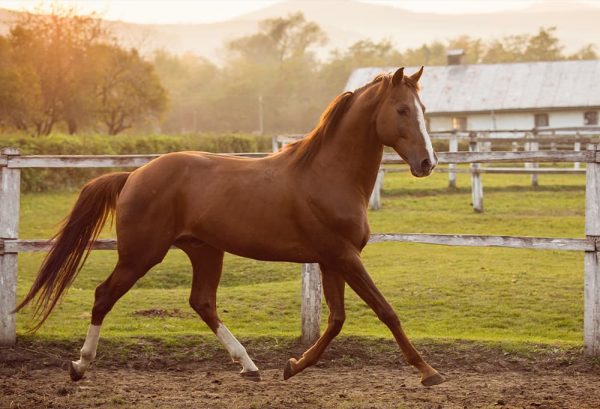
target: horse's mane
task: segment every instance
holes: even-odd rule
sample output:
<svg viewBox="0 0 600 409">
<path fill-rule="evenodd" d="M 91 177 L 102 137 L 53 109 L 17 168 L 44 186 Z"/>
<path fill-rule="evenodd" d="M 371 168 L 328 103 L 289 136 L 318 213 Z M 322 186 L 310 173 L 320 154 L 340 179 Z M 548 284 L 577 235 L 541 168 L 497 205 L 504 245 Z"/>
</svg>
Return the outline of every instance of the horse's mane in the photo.
<svg viewBox="0 0 600 409">
<path fill-rule="evenodd" d="M 322 145 L 325 138 L 333 132 L 334 132 L 342 117 L 347 111 L 358 95 L 375 84 L 382 83 L 382 88 L 386 89 L 391 79 L 391 74 L 380 74 L 370 82 L 352 92 L 345 92 L 339 95 L 333 100 L 322 114 L 316 127 L 302 139 L 286 146 L 285 150 L 294 153 L 294 157 L 297 163 L 305 164 L 309 162 Z"/>
<path fill-rule="evenodd" d="M 373 80 L 352 92 L 345 92 L 339 95 L 333 100 L 322 114 L 316 127 L 302 139 L 286 146 L 285 150 L 294 153 L 294 159 L 299 163 L 304 164 L 308 163 L 315 154 L 321 147 L 324 141 L 330 133 L 334 132 L 342 117 L 347 111 L 358 95 L 376 84 L 381 84 L 381 89 L 386 90 L 392 78 L 392 74 L 381 74 L 376 76 Z M 404 76 L 403 83 L 415 91 L 419 90 L 418 84 L 412 81 L 410 77 Z"/>
</svg>

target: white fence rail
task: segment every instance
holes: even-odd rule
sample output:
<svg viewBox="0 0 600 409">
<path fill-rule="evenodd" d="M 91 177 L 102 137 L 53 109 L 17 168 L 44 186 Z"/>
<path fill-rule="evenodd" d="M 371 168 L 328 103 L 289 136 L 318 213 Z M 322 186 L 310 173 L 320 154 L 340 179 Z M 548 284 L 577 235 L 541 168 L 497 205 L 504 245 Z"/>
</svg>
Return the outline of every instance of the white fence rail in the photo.
<svg viewBox="0 0 600 409">
<path fill-rule="evenodd" d="M 600 356 L 600 260 L 598 254 L 600 249 L 600 154 L 594 145 L 591 150 L 583 151 L 476 152 L 442 152 L 438 154 L 440 163 L 467 164 L 506 162 L 586 162 L 586 238 L 554 238 L 532 237 L 400 233 L 371 235 L 370 242 L 406 242 L 444 245 L 498 247 L 575 251 L 584 251 L 585 280 L 584 342 L 586 355 Z M 20 185 L 20 168 L 107 167 L 137 167 L 157 157 L 158 155 L 100 156 L 20 156 L 15 149 L 3 149 L 0 158 L 0 344 L 10 345 L 16 342 L 15 316 L 11 312 L 16 304 L 17 255 L 21 252 L 47 251 L 51 243 L 46 240 L 19 240 L 18 235 Z M 319 334 L 321 303 L 320 271 L 317 264 L 305 264 L 302 268 L 302 337 L 305 342 L 313 342 Z M 99 250 L 115 250 L 116 240 L 98 240 L 93 247 Z M 401 163 L 401 159 L 395 155 L 385 154 L 382 164 Z M 267 154 L 239 154 L 240 156 L 261 157 Z"/>
</svg>

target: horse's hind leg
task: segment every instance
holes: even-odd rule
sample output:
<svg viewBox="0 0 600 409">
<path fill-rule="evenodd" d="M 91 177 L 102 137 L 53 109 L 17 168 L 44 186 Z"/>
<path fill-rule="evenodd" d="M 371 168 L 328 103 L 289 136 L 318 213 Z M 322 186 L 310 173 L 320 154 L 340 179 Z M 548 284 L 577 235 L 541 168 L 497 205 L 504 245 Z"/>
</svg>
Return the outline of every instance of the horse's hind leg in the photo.
<svg viewBox="0 0 600 409">
<path fill-rule="evenodd" d="M 70 376 L 73 381 L 81 379 L 95 357 L 99 338 L 100 329 L 104 318 L 114 305 L 135 283 L 140 278 L 153 266 L 161 261 L 167 251 L 166 249 L 158 256 L 153 258 L 153 260 L 145 260 L 141 257 L 127 257 L 127 261 L 120 257 L 116 267 L 108 278 L 96 288 L 95 295 L 95 302 L 92 311 L 91 323 L 83 346 L 80 352 L 80 360 L 70 362 Z"/>
<path fill-rule="evenodd" d="M 310 366 L 316 363 L 331 341 L 338 335 L 342 328 L 345 319 L 344 302 L 344 292 L 345 282 L 343 276 L 333 269 L 321 265 L 323 290 L 329 310 L 328 324 L 325 331 L 312 347 L 305 352 L 299 360 L 293 358 L 289 360 L 284 370 L 284 379 L 288 379 Z"/>
<path fill-rule="evenodd" d="M 186 246 L 180 246 L 188 255 L 193 265 L 193 273 L 192 288 L 189 301 L 191 306 L 211 329 L 230 354 L 232 360 L 242 365 L 241 376 L 256 381 L 260 380 L 259 370 L 248 355 L 246 350 L 242 345 L 218 318 L 216 306 L 216 294 L 222 270 L 224 252 L 208 245 L 204 244 L 198 247 Z"/>
</svg>

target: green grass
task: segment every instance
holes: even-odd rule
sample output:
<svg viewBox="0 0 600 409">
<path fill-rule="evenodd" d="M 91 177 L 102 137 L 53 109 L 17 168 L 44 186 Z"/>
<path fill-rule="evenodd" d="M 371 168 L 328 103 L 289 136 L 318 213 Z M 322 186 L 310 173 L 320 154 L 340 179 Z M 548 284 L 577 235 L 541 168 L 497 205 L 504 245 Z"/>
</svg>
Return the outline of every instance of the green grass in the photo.
<svg viewBox="0 0 600 409">
<path fill-rule="evenodd" d="M 578 346 L 582 343 L 583 311 L 583 257 L 581 253 L 490 248 L 467 248 L 398 243 L 383 243 L 366 246 L 363 259 L 375 282 L 397 311 L 409 336 L 414 339 L 460 339 L 506 343 L 512 345 L 535 343 Z M 530 188 L 528 176 L 484 175 L 485 213 L 477 214 L 472 211 L 468 175 L 458 175 L 458 189 L 447 190 L 447 174 L 437 174 L 425 179 L 416 179 L 404 174 L 387 174 L 384 186 L 383 209 L 369 214 L 372 232 L 415 232 L 584 237 L 584 175 L 543 175 L 537 189 Z M 300 316 L 300 267 L 289 263 L 267 263 L 227 256 L 219 296 L 219 315 L 237 336 L 247 339 L 257 337 L 292 338 L 299 336 Z M 105 321 L 103 336 L 133 340 L 142 337 L 155 337 L 169 342 L 184 336 L 210 333 L 187 305 L 191 275 L 189 263 L 181 251 L 172 251 L 162 264 L 150 271 L 115 307 Z M 63 301 L 37 335 L 44 339 L 79 339 L 84 336 L 89 321 L 94 289 L 111 271 L 115 261 L 115 252 L 97 251 L 91 257 Z M 23 194 L 21 210 L 21 238 L 50 238 L 77 196 L 72 193 Z M 366 305 L 347 288 L 347 319 L 342 335 L 391 338 L 390 334 Z M 21 254 L 19 258 L 18 297 L 23 296 L 34 278 L 43 254 Z M 180 310 L 174 317 L 156 318 L 140 316 L 134 312 L 147 309 Z M 31 322 L 28 310 L 18 315 L 18 333 L 22 336 Z M 114 234 L 107 230 L 102 236 L 110 237 Z"/>
</svg>

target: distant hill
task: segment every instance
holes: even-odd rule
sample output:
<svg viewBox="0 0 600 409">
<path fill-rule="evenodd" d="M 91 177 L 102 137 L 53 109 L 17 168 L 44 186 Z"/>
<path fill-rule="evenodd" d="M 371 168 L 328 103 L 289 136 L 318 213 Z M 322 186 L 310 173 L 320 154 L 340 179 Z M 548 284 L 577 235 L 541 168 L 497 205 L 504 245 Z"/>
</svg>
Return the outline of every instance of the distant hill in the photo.
<svg viewBox="0 0 600 409">
<path fill-rule="evenodd" d="M 343 48 L 362 38 L 382 39 L 389 38 L 400 50 L 436 40 L 444 40 L 465 34 L 475 37 L 490 38 L 514 34 L 535 33 L 540 26 L 557 26 L 557 35 L 571 53 L 587 43 L 600 44 L 600 8 L 574 2 L 538 4 L 524 10 L 498 13 L 453 15 L 430 13 L 417 13 L 386 5 L 363 3 L 352 0 L 291 1 L 275 4 L 231 20 L 212 24 L 148 25 L 112 21 L 108 22 L 124 45 L 136 47 L 147 53 L 160 47 L 176 54 L 190 52 L 212 59 L 221 59 L 224 41 L 255 32 L 258 21 L 267 18 L 284 16 L 296 11 L 302 11 L 308 19 L 317 22 L 326 32 L 331 40 L 319 55 L 326 55 L 330 49 Z M 7 32 L 7 25 L 14 16 L 14 12 L 0 9 L 0 34 Z"/>
</svg>

